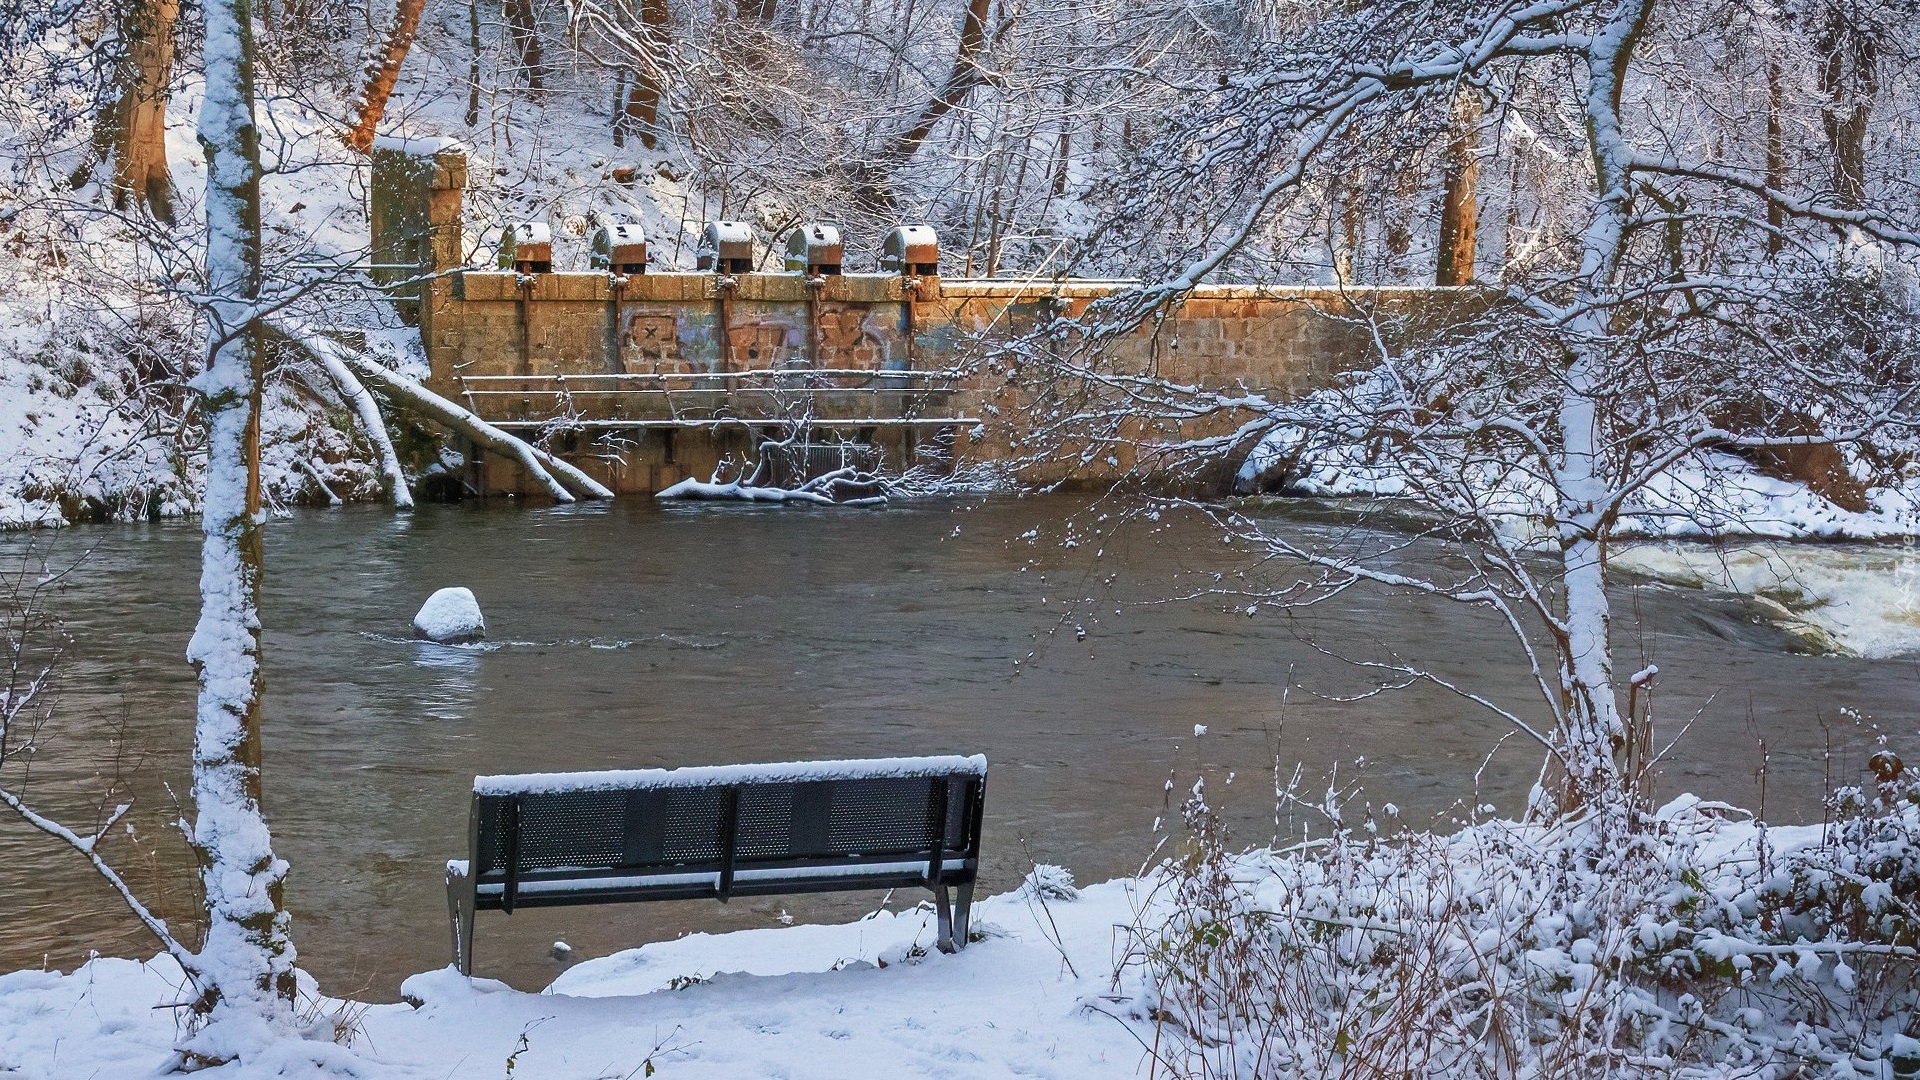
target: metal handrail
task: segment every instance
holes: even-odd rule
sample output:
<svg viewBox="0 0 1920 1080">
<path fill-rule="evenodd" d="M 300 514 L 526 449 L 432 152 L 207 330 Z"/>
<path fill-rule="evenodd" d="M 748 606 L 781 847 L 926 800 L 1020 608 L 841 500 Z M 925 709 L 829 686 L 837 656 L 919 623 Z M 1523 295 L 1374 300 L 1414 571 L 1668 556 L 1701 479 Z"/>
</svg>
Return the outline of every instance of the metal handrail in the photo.
<svg viewBox="0 0 1920 1080">
<path fill-rule="evenodd" d="M 955 379 L 964 377 L 966 372 L 880 369 L 783 368 L 717 372 L 647 372 L 625 373 L 540 373 L 497 375 L 455 375 L 456 379 L 467 382 L 491 382 L 533 380 L 562 381 L 613 380 L 720 379 L 779 376 L 874 377 L 894 378 Z"/>
<path fill-rule="evenodd" d="M 486 390 L 469 390 L 468 397 L 511 397 L 538 394 L 565 396 L 576 394 L 599 396 L 630 395 L 644 395 L 665 396 L 695 394 L 772 394 L 817 393 L 850 394 L 864 393 L 915 393 L 950 394 L 960 392 L 955 387 L 915 389 L 892 387 L 752 387 L 725 389 L 661 388 L 621 389 L 575 389 L 559 387 Z"/>
</svg>

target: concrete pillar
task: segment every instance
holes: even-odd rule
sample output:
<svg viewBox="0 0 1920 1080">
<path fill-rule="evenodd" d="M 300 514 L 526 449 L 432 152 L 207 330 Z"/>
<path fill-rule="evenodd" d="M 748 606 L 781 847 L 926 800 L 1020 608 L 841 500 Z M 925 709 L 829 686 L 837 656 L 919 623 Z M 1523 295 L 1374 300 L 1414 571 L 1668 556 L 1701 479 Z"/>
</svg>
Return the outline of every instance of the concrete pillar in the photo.
<svg viewBox="0 0 1920 1080">
<path fill-rule="evenodd" d="M 459 143 L 445 139 L 414 139 L 380 138 L 371 150 L 370 219 L 372 278 L 377 284 L 390 285 L 426 274 L 459 266 L 462 261 L 462 227 L 463 195 L 467 180 L 467 152 Z M 430 322 L 433 307 L 451 297 L 451 286 L 443 279 L 395 292 L 396 307 L 408 322 Z"/>
</svg>

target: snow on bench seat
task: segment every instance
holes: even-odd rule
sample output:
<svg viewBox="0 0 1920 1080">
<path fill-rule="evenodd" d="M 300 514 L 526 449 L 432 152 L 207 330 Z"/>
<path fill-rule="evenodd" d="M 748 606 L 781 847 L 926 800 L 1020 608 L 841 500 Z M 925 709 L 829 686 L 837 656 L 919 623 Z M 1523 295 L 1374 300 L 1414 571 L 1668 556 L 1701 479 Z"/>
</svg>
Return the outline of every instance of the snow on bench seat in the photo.
<svg viewBox="0 0 1920 1080">
<path fill-rule="evenodd" d="M 853 779 L 934 777 L 967 774 L 985 777 L 988 763 L 983 755 L 944 755 L 940 756 L 876 758 L 684 767 L 675 769 L 651 769 L 485 775 L 474 778 L 473 790 L 476 795 L 515 795 L 588 791 L 714 786 Z"/>
</svg>

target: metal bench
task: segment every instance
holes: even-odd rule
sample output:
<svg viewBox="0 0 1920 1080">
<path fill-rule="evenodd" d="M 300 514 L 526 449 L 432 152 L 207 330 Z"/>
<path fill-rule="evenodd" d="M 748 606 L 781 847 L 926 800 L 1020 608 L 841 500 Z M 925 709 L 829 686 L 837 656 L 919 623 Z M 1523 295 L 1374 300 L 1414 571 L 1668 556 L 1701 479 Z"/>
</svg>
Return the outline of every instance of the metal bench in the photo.
<svg viewBox="0 0 1920 1080">
<path fill-rule="evenodd" d="M 471 973 L 475 911 L 545 906 L 891 888 L 925 886 L 935 893 L 939 949 L 949 952 L 965 946 L 978 859 L 987 762 L 975 755 L 567 773 L 482 776 L 475 779 L 469 829 L 469 859 L 448 861 L 447 882 L 454 962 L 462 973 Z"/>
</svg>

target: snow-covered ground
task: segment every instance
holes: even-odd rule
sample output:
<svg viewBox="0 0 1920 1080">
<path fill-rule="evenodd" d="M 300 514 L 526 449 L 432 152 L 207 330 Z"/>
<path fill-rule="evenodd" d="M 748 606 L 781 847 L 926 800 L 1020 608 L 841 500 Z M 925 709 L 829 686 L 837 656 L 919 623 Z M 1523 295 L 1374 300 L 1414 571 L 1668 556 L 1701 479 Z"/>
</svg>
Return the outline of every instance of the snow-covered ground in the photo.
<svg viewBox="0 0 1920 1080">
<path fill-rule="evenodd" d="M 1021 890 L 977 903 L 973 926 L 984 937 L 954 956 L 934 952 L 931 911 L 885 912 L 845 925 L 805 925 L 686 937 L 579 963 L 539 994 L 517 991 L 485 978 L 466 979 L 450 968 L 409 978 L 402 992 L 421 1004 L 366 1005 L 308 997 L 304 1012 L 322 1035 L 340 1029 L 339 1040 L 289 1040 L 247 1066 L 203 1074 L 220 1077 L 307 1077 L 586 1080 L 635 1077 L 865 1077 L 872 1076 L 1117 1078 L 1143 1073 L 1152 1028 L 1108 1014 L 1114 955 L 1135 915 L 1135 883 L 1120 881 L 1084 889 L 1077 898 L 1040 901 Z M 0 976 L 0 1076 L 37 1080 L 142 1077 L 166 1061 L 186 1010 L 169 1007 L 186 997 L 179 968 L 163 956 L 147 963 L 102 957 L 69 974 L 26 971 Z M 484 970 L 486 940 L 483 918 L 478 956 Z"/>
<path fill-rule="evenodd" d="M 1614 567 L 1682 586 L 1757 596 L 1776 612 L 1782 624 L 1808 638 L 1814 645 L 1870 658 L 1882 658 L 1920 653 L 1920 547 L 1910 543 L 1885 546 L 1767 543 L 1716 546 L 1694 543 L 1653 543 L 1625 546 L 1613 552 Z"/>
<path fill-rule="evenodd" d="M 1746 537 L 1786 540 L 1888 540 L 1920 536 L 1920 476 L 1894 486 L 1870 488 L 1867 511 L 1848 511 L 1812 493 L 1806 485 L 1766 475 L 1744 460 L 1724 453 L 1705 452 L 1671 466 L 1633 496 L 1615 531 L 1617 536 L 1657 538 Z M 1334 446 L 1317 446 L 1291 465 L 1285 489 L 1288 494 L 1323 497 L 1364 496 L 1394 498 L 1405 496 L 1412 481 L 1398 463 L 1374 446 L 1358 442 Z M 1546 493 L 1538 479 L 1519 472 L 1484 477 L 1487 504 L 1510 516 L 1515 534 L 1527 534 L 1546 503 Z M 1250 455 L 1237 476 L 1242 486 L 1253 486 L 1271 469 L 1299 454 L 1300 436 L 1295 429 L 1280 429 L 1269 436 Z"/>
<path fill-rule="evenodd" d="M 196 75 L 182 78 L 170 103 L 167 144 L 183 247 L 156 244 L 107 209 L 95 186 L 73 193 L 43 177 L 67 174 L 79 160 L 85 139 L 52 150 L 41 170 L 0 130 L 0 203 L 10 208 L 0 252 L 0 529 L 193 513 L 198 507 L 201 462 L 178 382 L 193 375 L 200 351 L 191 308 L 170 290 L 193 276 L 205 164 L 194 134 L 201 85 Z M 384 129 L 396 135 L 451 136 L 470 148 L 465 250 L 478 265 L 490 262 L 503 222 L 540 219 L 552 224 L 560 265 L 584 268 L 592 216 L 639 220 L 650 238 L 650 258 L 664 266 L 691 267 L 703 208 L 680 180 L 688 168 L 670 151 L 623 150 L 618 164 L 636 170 L 631 184 L 612 183 L 608 117 L 572 94 L 509 102 L 470 128 L 463 120 L 465 82 L 433 70 L 434 58 L 421 52 L 419 69 L 406 70 Z M 366 160 L 339 144 L 337 119 L 345 104 L 274 95 L 259 101 L 263 124 L 275 132 L 261 193 L 271 277 L 282 284 L 323 264 L 363 262 L 367 245 Z M 290 367 L 271 375 L 263 419 L 263 485 L 269 504 L 381 498 L 376 460 L 323 374 Z M 417 335 L 366 289 L 331 282 L 316 293 L 303 322 L 363 334 L 382 359 L 405 371 L 420 365 Z"/>
<path fill-rule="evenodd" d="M 933 914 L 921 907 L 834 925 L 800 925 L 685 937 L 582 962 L 536 994 L 442 968 L 406 979 L 403 1003 L 374 1005 L 319 997 L 302 975 L 301 1033 L 203 1075 L 225 1078 L 620 1080 L 643 1077 L 1030 1077 L 1432 1075 L 1588 1076 L 1628 1054 L 1621 1076 L 1887 1078 L 1891 1062 L 1920 1048 L 1900 1027 L 1913 1002 L 1905 982 L 1873 975 L 1877 935 L 1905 933 L 1896 885 L 1910 874 L 1920 821 L 1908 780 L 1838 797 L 1853 813 L 1828 826 L 1764 827 L 1733 808 L 1680 796 L 1624 847 L 1582 826 L 1480 820 L 1450 835 L 1344 831 L 1281 851 L 1229 852 L 1206 824 L 1196 784 L 1182 853 L 1145 877 L 1074 890 L 1059 868 L 1039 868 L 1020 889 L 976 905 L 973 943 L 953 956 L 933 951 Z M 180 1041 L 190 993 L 178 967 L 165 955 L 148 963 L 100 957 L 71 973 L 26 971 L 0 976 L 0 1076 L 37 1080 L 152 1076 Z M 1830 892 L 1836 864 L 1856 867 L 1863 891 Z"/>
</svg>

